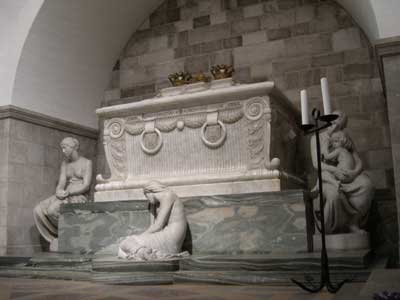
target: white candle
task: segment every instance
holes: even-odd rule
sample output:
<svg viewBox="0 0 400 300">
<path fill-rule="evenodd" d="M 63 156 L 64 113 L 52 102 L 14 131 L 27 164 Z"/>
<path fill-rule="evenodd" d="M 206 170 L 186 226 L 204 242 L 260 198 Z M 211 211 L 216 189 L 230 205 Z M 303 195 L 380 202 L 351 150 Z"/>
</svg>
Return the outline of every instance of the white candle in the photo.
<svg viewBox="0 0 400 300">
<path fill-rule="evenodd" d="M 324 110 L 324 114 L 327 115 L 331 114 L 332 112 L 331 101 L 329 93 L 329 88 L 327 78 L 323 77 L 322 79 L 321 77 L 321 83 L 322 97 Z"/>
<path fill-rule="evenodd" d="M 307 125 L 310 124 L 309 119 L 309 118 L 308 99 L 306 90 L 301 90 L 301 109 L 302 123 L 303 125 Z"/>
</svg>

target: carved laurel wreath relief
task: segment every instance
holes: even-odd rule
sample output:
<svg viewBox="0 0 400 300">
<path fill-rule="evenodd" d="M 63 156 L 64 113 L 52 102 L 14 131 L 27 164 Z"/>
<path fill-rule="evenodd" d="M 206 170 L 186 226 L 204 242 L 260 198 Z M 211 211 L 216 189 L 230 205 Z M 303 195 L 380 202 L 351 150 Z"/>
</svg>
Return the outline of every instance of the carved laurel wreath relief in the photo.
<svg viewBox="0 0 400 300">
<path fill-rule="evenodd" d="M 145 154 L 150 156 L 155 155 L 161 151 L 164 143 L 164 135 L 176 129 L 181 132 L 185 127 L 193 129 L 200 128 L 200 138 L 203 144 L 210 149 L 216 149 L 222 147 L 228 137 L 228 127 L 225 125 L 236 123 L 244 117 L 246 118 L 247 137 L 249 158 L 249 168 L 253 169 L 270 164 L 269 158 L 270 138 L 271 131 L 270 127 L 271 113 L 268 97 L 256 97 L 243 101 L 239 101 L 220 104 L 217 108 L 210 106 L 202 108 L 195 108 L 190 111 L 181 111 L 175 115 L 169 116 L 164 115 L 152 117 L 147 119 L 142 116 L 123 118 L 114 118 L 105 121 L 104 138 L 104 143 L 107 160 L 109 164 L 112 176 L 109 180 L 118 180 L 125 179 L 126 173 L 127 152 L 126 148 L 125 135 L 139 136 L 139 141 L 141 149 Z M 219 132 L 219 136 L 212 136 L 212 139 L 207 135 L 207 131 L 213 127 L 219 129 L 212 132 Z M 151 134 L 153 143 L 146 142 Z M 97 179 L 104 181 L 101 177 Z"/>
</svg>

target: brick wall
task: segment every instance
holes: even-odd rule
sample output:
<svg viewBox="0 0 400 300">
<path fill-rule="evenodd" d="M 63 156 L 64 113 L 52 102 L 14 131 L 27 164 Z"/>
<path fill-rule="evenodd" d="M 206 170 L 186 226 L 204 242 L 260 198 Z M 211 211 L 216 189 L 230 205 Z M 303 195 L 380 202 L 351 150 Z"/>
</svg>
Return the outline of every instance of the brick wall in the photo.
<svg viewBox="0 0 400 300">
<path fill-rule="evenodd" d="M 354 140 L 371 177 L 378 188 L 392 187 L 393 183 L 391 151 L 386 106 L 376 65 L 370 45 L 364 35 L 346 12 L 333 1 L 325 0 L 166 0 L 131 37 L 113 71 L 110 86 L 106 93 L 104 106 L 132 102 L 154 96 L 162 88 L 170 86 L 167 78 L 168 74 L 179 71 L 200 72 L 208 72 L 212 65 L 224 63 L 233 65 L 236 69 L 235 78 L 238 82 L 246 83 L 271 80 L 281 89 L 298 108 L 300 89 L 307 88 L 312 106 L 321 107 L 320 77 L 326 76 L 329 81 L 335 108 L 345 111 L 349 116 L 348 130 Z"/>
</svg>

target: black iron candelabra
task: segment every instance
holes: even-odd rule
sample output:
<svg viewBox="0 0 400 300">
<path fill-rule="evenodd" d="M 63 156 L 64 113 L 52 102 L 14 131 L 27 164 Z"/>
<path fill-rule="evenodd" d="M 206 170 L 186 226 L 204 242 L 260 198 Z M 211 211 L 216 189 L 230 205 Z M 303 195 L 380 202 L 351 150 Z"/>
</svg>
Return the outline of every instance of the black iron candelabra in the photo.
<svg viewBox="0 0 400 300">
<path fill-rule="evenodd" d="M 321 235 L 321 240 L 322 244 L 321 251 L 321 278 L 319 286 L 313 285 L 310 287 L 294 279 L 291 279 L 293 283 L 297 284 L 298 286 L 307 291 L 313 293 L 321 291 L 325 286 L 330 293 L 335 293 L 349 280 L 345 280 L 337 284 L 331 284 L 329 266 L 326 244 L 325 222 L 322 178 L 321 161 L 321 153 L 319 133 L 322 130 L 332 125 L 332 121 L 338 118 L 338 115 L 333 114 L 321 115 L 320 111 L 313 108 L 312 115 L 315 123 L 313 124 L 302 125 L 302 129 L 306 135 L 315 133 L 317 155 L 318 177 L 319 198 L 320 210 L 320 226 L 316 226 Z M 312 283 L 310 279 L 308 283 Z"/>
</svg>

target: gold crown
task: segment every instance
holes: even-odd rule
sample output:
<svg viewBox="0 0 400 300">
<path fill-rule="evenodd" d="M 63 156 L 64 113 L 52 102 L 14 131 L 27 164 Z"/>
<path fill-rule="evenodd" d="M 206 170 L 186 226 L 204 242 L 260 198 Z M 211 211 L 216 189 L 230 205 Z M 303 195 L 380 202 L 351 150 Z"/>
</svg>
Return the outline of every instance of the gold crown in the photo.
<svg viewBox="0 0 400 300">
<path fill-rule="evenodd" d="M 194 75 L 193 74 L 193 79 L 192 81 L 193 83 L 198 82 L 208 82 L 210 81 L 210 77 L 206 75 L 202 72 L 200 70 L 200 72 Z"/>
<path fill-rule="evenodd" d="M 233 71 L 234 73 L 234 69 L 233 67 L 229 65 L 222 64 L 220 65 L 216 65 L 211 67 L 211 72 L 215 80 L 216 79 L 220 79 L 232 77 Z"/>
<path fill-rule="evenodd" d="M 191 83 L 192 79 L 192 77 L 190 73 L 186 72 L 179 72 L 171 74 L 168 77 L 169 80 L 173 86 L 178 86 L 186 84 Z"/>
</svg>

